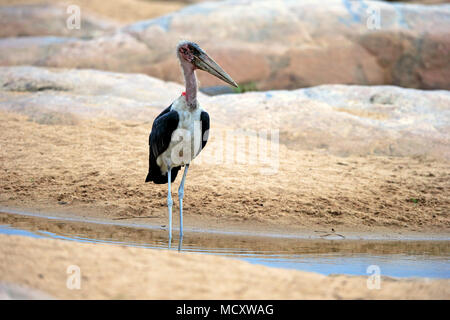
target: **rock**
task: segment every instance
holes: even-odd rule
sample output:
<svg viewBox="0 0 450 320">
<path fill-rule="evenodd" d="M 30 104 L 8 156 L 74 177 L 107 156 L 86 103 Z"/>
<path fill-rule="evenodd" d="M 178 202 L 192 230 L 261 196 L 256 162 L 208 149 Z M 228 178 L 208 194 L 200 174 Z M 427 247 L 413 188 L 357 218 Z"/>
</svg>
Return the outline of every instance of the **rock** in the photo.
<svg viewBox="0 0 450 320">
<path fill-rule="evenodd" d="M 374 154 L 396 156 L 432 156 L 438 158 L 450 159 L 450 147 L 448 143 L 450 136 L 450 91 L 426 91 L 388 86 L 366 86 L 325 85 L 291 91 L 271 91 L 209 97 L 208 106 L 215 118 L 220 118 L 222 122 L 232 124 L 236 128 L 245 129 L 249 128 L 255 131 L 270 129 L 279 130 L 280 142 L 294 149 L 318 149 L 341 156 Z"/>
<path fill-rule="evenodd" d="M 60 3 L 66 6 L 70 4 L 79 6 L 83 12 L 88 11 L 100 16 L 108 18 L 121 23 L 133 23 L 137 21 L 158 17 L 175 11 L 187 5 L 186 3 L 178 1 L 163 1 L 159 0 L 155 1 L 131 0 L 111 0 L 106 2 L 103 0 L 46 0 L 33 0 L 36 1 L 42 1 L 54 3 Z"/>
<path fill-rule="evenodd" d="M 68 5 L 42 4 L 34 4 L 30 5 L 0 6 L 0 37 L 44 36 L 78 37 L 89 38 L 102 35 L 108 32 L 112 32 L 121 25 L 105 18 L 101 18 L 85 10 L 81 12 L 80 29 L 69 29 L 66 23 L 71 13 L 67 13 Z"/>
<path fill-rule="evenodd" d="M 180 95 L 184 88 L 178 84 L 165 82 L 144 75 L 112 73 L 92 70 L 71 70 L 49 69 L 34 67 L 21 66 L 17 67 L 0 67 L 0 110 L 20 112 L 26 114 L 38 122 L 53 123 L 59 120 L 63 124 L 76 123 L 79 117 L 112 117 L 120 119 L 142 119 L 150 121 L 161 109 L 170 105 L 174 98 Z"/>
<path fill-rule="evenodd" d="M 428 156 L 438 158 L 450 159 L 450 91 L 426 91 L 388 86 L 373 86 L 324 85 L 317 87 L 287 91 L 252 92 L 241 94 L 228 94 L 211 97 L 199 93 L 199 102 L 210 113 L 213 130 L 230 129 L 234 132 L 250 134 L 274 130 L 279 133 L 280 142 L 293 149 L 320 150 L 341 156 L 374 154 L 396 156 Z M 180 95 L 184 88 L 178 84 L 164 82 L 144 75 L 122 74 L 91 70 L 65 70 L 22 66 L 22 67 L 0 67 L 0 110 L 27 114 L 32 120 L 45 124 L 76 124 L 80 118 L 107 117 L 148 123 L 150 129 L 154 117 Z"/>
<path fill-rule="evenodd" d="M 197 42 L 218 61 L 239 84 L 254 83 L 258 89 L 290 89 L 336 83 L 370 85 L 391 84 L 407 87 L 433 89 L 450 89 L 450 5 L 429 5 L 395 4 L 373 1 L 348 1 L 326 0 L 326 3 L 308 0 L 297 1 L 285 0 L 275 2 L 266 0 L 250 1 L 229 1 L 197 3 L 165 16 L 132 24 L 123 28 L 113 35 L 87 40 L 33 38 L 0 40 L 0 66 L 30 64 L 44 66 L 80 68 L 94 68 L 113 71 L 146 73 L 164 80 L 182 82 L 174 50 L 180 38 L 186 38 Z M 203 87 L 221 85 L 220 81 L 201 72 L 199 78 Z M 378 29 L 373 13 L 380 12 L 380 24 Z"/>
</svg>

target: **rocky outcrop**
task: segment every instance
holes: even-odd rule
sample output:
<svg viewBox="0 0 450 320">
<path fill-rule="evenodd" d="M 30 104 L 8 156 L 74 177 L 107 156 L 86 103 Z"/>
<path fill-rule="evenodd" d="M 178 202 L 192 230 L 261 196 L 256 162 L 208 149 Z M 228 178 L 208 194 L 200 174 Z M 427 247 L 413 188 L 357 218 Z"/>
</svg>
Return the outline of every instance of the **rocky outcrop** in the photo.
<svg viewBox="0 0 450 320">
<path fill-rule="evenodd" d="M 79 117 L 109 117 L 123 119 L 144 119 L 150 121 L 159 109 L 170 104 L 174 98 L 181 93 L 183 88 L 179 84 L 165 82 L 144 75 L 112 73 L 92 70 L 71 70 L 49 69 L 34 67 L 0 67 L 0 110 L 15 111 L 29 115 L 32 119 L 40 121 L 61 121 L 65 123 L 73 123 Z"/>
<path fill-rule="evenodd" d="M 327 0 L 326 3 L 308 0 L 296 1 L 289 0 L 277 1 L 229 1 L 199 3 L 162 17 L 129 25 L 110 36 L 100 36 L 90 40 L 59 38 L 33 38 L 21 39 L 13 38 L 0 40 L 0 65 L 18 65 L 29 64 L 55 67 L 88 68 L 125 72 L 140 72 L 166 80 L 181 82 L 180 75 L 174 49 L 180 38 L 186 38 L 197 42 L 216 59 L 238 83 L 254 83 L 258 89 L 289 89 L 335 83 L 369 85 L 392 84 L 406 87 L 432 89 L 450 89 L 450 5 L 417 5 L 367 1 L 347 1 Z M 218 80 L 200 73 L 201 86 L 210 86 L 220 84 Z"/>
<path fill-rule="evenodd" d="M 446 91 L 425 91 L 387 86 L 361 86 L 328 85 L 290 91 L 273 91 L 223 95 L 212 97 L 199 94 L 199 102 L 210 114 L 214 130 L 226 128 L 249 134 L 266 130 L 274 130 L 279 133 L 280 142 L 294 149 L 313 149 L 344 156 L 374 154 L 398 156 L 428 156 L 450 159 L 450 93 Z M 91 70 L 61 70 L 32 67 L 1 67 L 0 72 L 0 110 L 27 114 L 31 120 L 47 124 L 75 124 L 81 118 L 106 117 L 143 122 L 148 122 L 150 128 L 154 117 L 180 95 L 184 88 L 178 84 L 165 82 L 144 75 L 122 74 Z"/>
<path fill-rule="evenodd" d="M 388 86 L 371 86 L 324 85 L 315 87 L 290 91 L 273 91 L 235 95 L 217 96 L 209 99 L 208 104 L 214 107 L 214 114 L 224 121 L 242 129 L 250 128 L 257 131 L 272 128 L 278 130 L 281 142 L 294 149 L 318 149 L 342 156 L 374 154 L 398 156 L 429 155 L 440 158 L 450 159 L 449 141 L 450 137 L 450 91 L 426 91 Z"/>
</svg>

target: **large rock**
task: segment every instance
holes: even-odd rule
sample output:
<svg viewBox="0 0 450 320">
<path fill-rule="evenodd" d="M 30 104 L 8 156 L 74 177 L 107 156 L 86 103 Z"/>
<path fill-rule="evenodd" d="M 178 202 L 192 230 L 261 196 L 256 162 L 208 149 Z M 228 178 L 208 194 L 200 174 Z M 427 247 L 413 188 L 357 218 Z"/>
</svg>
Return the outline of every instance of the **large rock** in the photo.
<svg viewBox="0 0 450 320">
<path fill-rule="evenodd" d="M 69 5 L 41 4 L 35 4 L 31 5 L 0 6 L 0 37 L 42 36 L 84 37 L 86 38 L 103 35 L 108 32 L 111 32 L 120 27 L 120 24 L 104 18 L 101 18 L 85 10 L 81 11 L 80 29 L 69 27 L 67 21 L 71 15 L 67 10 Z"/>
<path fill-rule="evenodd" d="M 0 109 L 28 114 L 33 119 L 39 122 L 60 121 L 72 123 L 79 117 L 111 117 L 125 120 L 136 119 L 151 121 L 162 107 L 167 107 L 184 89 L 179 84 L 165 82 L 144 75 L 112 73 L 92 70 L 71 70 L 49 69 L 23 66 L 25 67 L 0 67 Z"/>
<path fill-rule="evenodd" d="M 327 85 L 291 91 L 270 91 L 209 97 L 199 93 L 200 104 L 210 113 L 213 129 L 225 128 L 236 129 L 235 133 L 253 134 L 273 130 L 279 131 L 280 142 L 294 149 L 314 149 L 344 156 L 374 154 L 400 156 L 416 155 L 450 159 L 450 91 L 425 91 L 387 86 L 361 86 Z M 177 98 L 184 89 L 180 85 L 169 83 L 143 75 L 121 74 L 90 70 L 67 70 L 30 67 L 0 67 L 0 110 L 24 113 L 32 120 L 46 124 L 75 124 L 80 117 L 108 117 L 149 123 L 149 129 L 155 116 Z"/>
<path fill-rule="evenodd" d="M 440 158 L 450 159 L 450 91 L 425 91 L 388 86 L 366 86 L 324 85 L 316 87 L 289 91 L 275 91 L 248 93 L 237 95 L 217 96 L 209 99 L 208 103 L 214 107 L 214 114 L 235 127 L 243 129 L 250 128 L 257 131 L 269 128 L 278 129 L 281 142 L 294 149 L 320 149 L 340 156 L 374 154 L 398 156 L 429 155 Z"/>
<path fill-rule="evenodd" d="M 180 38 L 186 38 L 197 42 L 205 49 L 240 83 L 255 82 L 259 89 L 289 89 L 335 83 L 368 85 L 391 84 L 408 87 L 432 89 L 450 89 L 450 5 L 433 5 L 429 6 L 367 1 L 348 1 L 328 0 L 324 3 L 310 0 L 295 1 L 291 0 L 275 1 L 262 0 L 254 1 L 231 1 L 209 2 L 192 5 L 166 16 L 129 25 L 111 36 L 103 36 L 90 40 L 32 38 L 0 40 L 0 65 L 30 64 L 56 67 L 89 68 L 126 72 L 141 72 L 166 80 L 182 82 L 174 49 Z M 219 81 L 205 74 L 199 74 L 202 86 L 218 85 Z M 374 22 L 369 8 L 380 11 L 380 29 Z"/>
</svg>

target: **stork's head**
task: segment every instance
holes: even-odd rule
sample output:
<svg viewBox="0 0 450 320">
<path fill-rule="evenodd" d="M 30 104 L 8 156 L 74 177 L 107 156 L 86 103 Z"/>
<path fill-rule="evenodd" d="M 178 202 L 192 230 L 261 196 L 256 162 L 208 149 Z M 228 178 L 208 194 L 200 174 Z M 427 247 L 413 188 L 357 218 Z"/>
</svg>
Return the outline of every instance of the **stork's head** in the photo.
<svg viewBox="0 0 450 320">
<path fill-rule="evenodd" d="M 198 69 L 205 71 L 213 75 L 227 83 L 235 87 L 239 87 L 238 86 L 235 81 L 205 52 L 195 43 L 187 41 L 183 41 L 178 44 L 177 49 L 177 54 L 181 62 L 190 64 L 193 68 L 193 70 Z"/>
</svg>

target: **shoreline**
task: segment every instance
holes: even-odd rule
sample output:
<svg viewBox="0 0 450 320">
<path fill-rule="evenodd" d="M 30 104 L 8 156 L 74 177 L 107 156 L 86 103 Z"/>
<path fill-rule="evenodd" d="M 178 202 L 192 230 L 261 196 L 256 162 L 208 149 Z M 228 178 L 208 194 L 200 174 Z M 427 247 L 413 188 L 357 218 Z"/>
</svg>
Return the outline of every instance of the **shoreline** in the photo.
<svg viewBox="0 0 450 320">
<path fill-rule="evenodd" d="M 0 235 L 0 282 L 25 286 L 33 290 L 38 290 L 57 299 L 257 299 L 433 299 L 450 299 L 450 279 L 410 278 L 398 278 L 382 276 L 380 290 L 371 290 L 367 284 L 367 276 L 331 275 L 327 276 L 312 272 L 268 267 L 230 258 L 186 252 L 179 253 L 167 250 L 160 250 L 113 245 L 82 243 L 52 239 L 35 239 L 14 235 Z M 68 268 L 75 265 L 80 268 L 80 290 L 72 290 L 67 287 Z"/>
<path fill-rule="evenodd" d="M 367 230 L 351 231 L 345 228 L 340 228 L 336 231 L 328 230 L 324 230 L 323 226 L 318 225 L 316 230 L 311 230 L 311 228 L 295 228 L 277 227 L 273 225 L 261 223 L 255 229 L 255 224 L 246 222 L 233 223 L 227 222 L 221 224 L 221 226 L 206 226 L 204 219 L 193 222 L 192 221 L 184 227 L 185 232 L 201 234 L 208 234 L 226 236 L 247 236 L 251 237 L 296 239 L 301 240 L 316 240 L 320 239 L 335 240 L 406 241 L 450 241 L 450 235 L 446 230 L 436 231 L 415 232 L 408 230 L 400 230 L 393 228 L 374 228 L 370 231 Z M 65 221 L 69 222 L 81 222 L 91 224 L 110 225 L 131 228 L 135 228 L 157 230 L 167 230 L 161 224 L 165 219 L 149 219 L 148 223 L 144 218 L 131 218 L 126 221 L 122 219 L 113 219 L 105 217 L 98 217 L 88 216 L 66 212 L 59 210 L 50 210 L 43 212 L 40 210 L 32 211 L 28 208 L 24 209 L 13 207 L 0 206 L 0 213 L 44 219 Z M 177 232 L 178 228 L 175 220 L 174 222 L 174 238 L 178 237 Z"/>
</svg>

